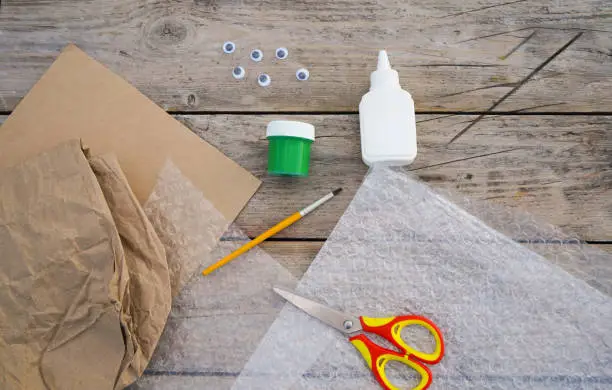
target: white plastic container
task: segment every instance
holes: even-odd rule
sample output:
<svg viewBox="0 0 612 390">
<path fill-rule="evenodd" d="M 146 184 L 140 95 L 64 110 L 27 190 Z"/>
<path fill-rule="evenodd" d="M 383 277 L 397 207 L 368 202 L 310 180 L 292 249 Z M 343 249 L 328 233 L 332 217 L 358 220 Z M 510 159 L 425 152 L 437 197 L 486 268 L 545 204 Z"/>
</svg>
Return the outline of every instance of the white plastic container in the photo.
<svg viewBox="0 0 612 390">
<path fill-rule="evenodd" d="M 362 97 L 359 107 L 362 159 L 369 166 L 380 163 L 385 165 L 396 166 L 408 165 L 413 162 L 417 155 L 416 126 L 414 103 L 411 94 L 401 88 L 397 71 L 392 69 L 385 50 L 380 50 L 378 58 L 377 70 L 371 73 L 371 82 L 370 91 Z"/>
</svg>

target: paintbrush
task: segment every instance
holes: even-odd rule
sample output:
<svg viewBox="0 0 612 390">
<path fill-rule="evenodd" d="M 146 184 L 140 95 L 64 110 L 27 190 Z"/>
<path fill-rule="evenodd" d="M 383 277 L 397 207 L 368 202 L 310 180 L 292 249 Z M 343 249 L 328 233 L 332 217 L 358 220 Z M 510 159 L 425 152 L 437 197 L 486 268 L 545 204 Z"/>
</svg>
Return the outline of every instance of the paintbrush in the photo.
<svg viewBox="0 0 612 390">
<path fill-rule="evenodd" d="M 202 273 L 203 275 L 207 275 L 248 251 L 257 245 L 281 231 L 299 220 L 341 192 L 343 188 L 338 188 L 301 210 L 288 217 L 254 239 L 215 263 L 205 269 Z"/>
</svg>

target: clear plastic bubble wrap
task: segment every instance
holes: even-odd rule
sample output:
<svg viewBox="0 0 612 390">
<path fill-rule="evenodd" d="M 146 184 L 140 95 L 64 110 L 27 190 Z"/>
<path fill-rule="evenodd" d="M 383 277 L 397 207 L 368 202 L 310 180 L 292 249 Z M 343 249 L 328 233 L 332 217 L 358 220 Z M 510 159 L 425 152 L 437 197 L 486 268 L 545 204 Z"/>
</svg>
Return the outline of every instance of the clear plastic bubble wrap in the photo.
<svg viewBox="0 0 612 390">
<path fill-rule="evenodd" d="M 223 233 L 228 227 L 230 223 L 189 179 L 183 175 L 179 168 L 168 160 L 160 172 L 155 187 L 144 206 L 144 210 L 165 247 L 171 278 L 172 296 L 175 297 L 208 259 Z"/>
<path fill-rule="evenodd" d="M 298 286 L 298 293 L 355 315 L 384 316 L 412 313 L 426 316 L 439 325 L 445 337 L 446 351 L 444 359 L 432 368 L 433 376 L 432 389 L 600 389 L 612 387 L 612 302 L 609 275 L 603 262 L 610 257 L 586 248 L 576 239 L 549 225 L 541 224 L 526 214 L 505 211 L 495 206 L 485 207 L 456 199 L 451 201 L 409 175 L 386 168 L 374 168 L 368 175 L 351 204 Z M 379 387 L 359 354 L 341 333 L 287 304 L 247 364 L 234 385 L 234 389 L 375 389 Z M 428 340 L 416 338 L 414 344 L 423 346 Z M 478 218 L 466 211 L 474 211 Z"/>
<path fill-rule="evenodd" d="M 272 292 L 272 287 L 278 285 L 293 287 L 297 282 L 289 272 L 260 248 L 253 249 L 207 278 L 198 273 L 173 302 L 171 313 L 164 332 L 147 370 L 134 389 L 229 389 L 271 325 L 277 317 L 284 304 L 283 300 Z M 214 261 L 222 258 L 248 241 L 247 237 L 233 225 L 210 257 Z"/>
<path fill-rule="evenodd" d="M 201 270 L 247 242 L 249 238 L 233 225 L 227 230 L 229 223 L 222 215 L 172 162 L 168 162 L 162 170 L 152 194 L 144 208 L 164 245 L 174 281 L 172 288 L 174 298 L 168 321 L 147 370 L 131 389 L 229 389 L 270 326 L 277 317 L 285 302 L 271 291 L 274 285 L 295 286 L 297 281 L 289 272 L 260 248 L 256 248 L 206 277 L 202 276 Z"/>
</svg>

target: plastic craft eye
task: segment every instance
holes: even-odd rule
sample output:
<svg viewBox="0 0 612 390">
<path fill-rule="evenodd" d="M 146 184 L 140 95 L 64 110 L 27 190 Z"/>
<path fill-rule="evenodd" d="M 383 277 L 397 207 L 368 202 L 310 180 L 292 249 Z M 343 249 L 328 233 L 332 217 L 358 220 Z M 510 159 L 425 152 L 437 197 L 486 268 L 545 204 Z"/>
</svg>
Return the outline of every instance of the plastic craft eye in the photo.
<svg viewBox="0 0 612 390">
<path fill-rule="evenodd" d="M 276 58 L 282 60 L 287 58 L 288 56 L 288 49 L 283 47 L 276 49 Z"/>
<path fill-rule="evenodd" d="M 255 49 L 251 51 L 250 56 L 251 59 L 256 62 L 260 62 L 263 58 L 263 53 L 262 51 L 258 49 Z"/>
<path fill-rule="evenodd" d="M 244 78 L 245 74 L 246 73 L 244 68 L 241 66 L 237 66 L 232 70 L 232 74 L 235 79 L 240 79 Z"/>
<path fill-rule="evenodd" d="M 263 87 L 266 87 L 270 85 L 271 81 L 271 79 L 269 75 L 264 73 L 265 74 L 260 74 L 258 77 L 258 84 Z"/>
<path fill-rule="evenodd" d="M 229 41 L 228 41 L 223 44 L 223 49 L 224 53 L 229 54 L 233 53 L 235 51 L 236 47 L 236 46 L 233 42 Z"/>
<path fill-rule="evenodd" d="M 309 72 L 307 69 L 303 68 L 296 70 L 296 78 L 300 81 L 305 81 L 309 79 Z"/>
</svg>

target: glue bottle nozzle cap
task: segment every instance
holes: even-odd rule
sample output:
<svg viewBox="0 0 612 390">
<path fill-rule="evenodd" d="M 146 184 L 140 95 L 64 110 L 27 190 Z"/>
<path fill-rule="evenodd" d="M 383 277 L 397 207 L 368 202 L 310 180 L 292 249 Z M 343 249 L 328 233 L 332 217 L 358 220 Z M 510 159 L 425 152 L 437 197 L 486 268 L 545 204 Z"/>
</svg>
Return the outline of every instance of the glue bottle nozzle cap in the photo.
<svg viewBox="0 0 612 390">
<path fill-rule="evenodd" d="M 380 50 L 379 52 L 378 59 L 377 70 L 384 70 L 391 69 L 390 63 L 388 57 L 386 50 Z"/>
<path fill-rule="evenodd" d="M 391 68 L 391 66 L 386 50 L 380 50 L 378 54 L 378 59 L 377 68 L 371 75 L 371 85 L 370 89 L 389 88 L 395 89 L 400 88 L 398 72 Z"/>
</svg>

